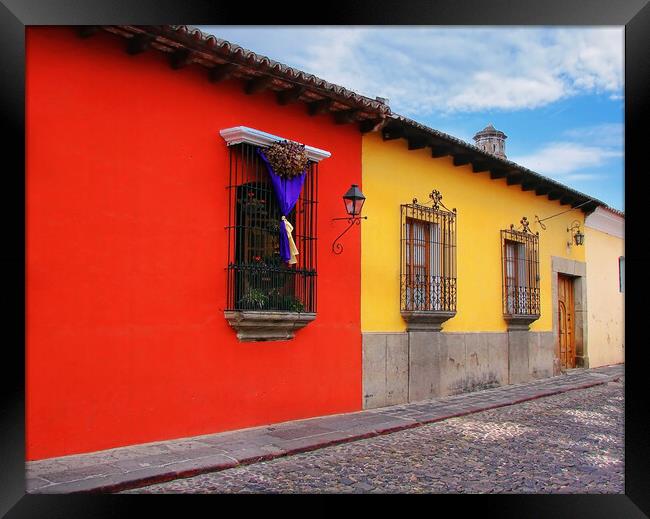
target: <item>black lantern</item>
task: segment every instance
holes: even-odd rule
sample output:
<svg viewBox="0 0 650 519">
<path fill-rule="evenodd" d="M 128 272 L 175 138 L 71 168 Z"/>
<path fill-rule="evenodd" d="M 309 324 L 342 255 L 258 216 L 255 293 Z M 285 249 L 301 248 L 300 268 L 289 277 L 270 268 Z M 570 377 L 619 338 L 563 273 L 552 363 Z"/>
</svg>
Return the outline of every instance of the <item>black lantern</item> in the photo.
<svg viewBox="0 0 650 519">
<path fill-rule="evenodd" d="M 352 184 L 348 190 L 343 196 L 346 211 L 351 217 L 355 217 L 360 215 L 362 208 L 366 198 L 360 190 L 357 184 Z"/>
<path fill-rule="evenodd" d="M 572 222 L 571 226 L 567 228 L 567 232 L 572 232 L 573 236 L 573 240 L 578 247 L 584 244 L 584 240 L 585 236 L 580 230 L 580 224 L 577 220 Z M 570 247 L 571 242 L 567 243 Z"/>
<path fill-rule="evenodd" d="M 367 219 L 367 216 L 360 217 L 360 214 L 366 198 L 361 191 L 357 184 L 353 184 L 343 196 L 343 200 L 348 217 L 334 218 L 332 220 L 347 220 L 349 223 L 348 227 L 335 239 L 332 245 L 332 251 L 336 254 L 341 254 L 343 247 L 338 241 L 347 231 L 355 225 L 359 225 L 362 219 Z"/>
<path fill-rule="evenodd" d="M 584 234 L 579 231 L 581 230 L 577 230 L 574 236 L 574 238 L 576 245 L 581 246 L 579 245 L 583 245 L 584 241 Z"/>
</svg>

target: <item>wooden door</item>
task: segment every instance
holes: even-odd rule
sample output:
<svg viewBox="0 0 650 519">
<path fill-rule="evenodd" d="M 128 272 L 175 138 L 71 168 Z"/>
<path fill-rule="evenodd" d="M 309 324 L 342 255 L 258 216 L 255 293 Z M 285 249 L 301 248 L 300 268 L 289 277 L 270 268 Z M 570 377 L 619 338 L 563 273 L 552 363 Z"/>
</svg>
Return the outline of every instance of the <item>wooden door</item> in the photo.
<svg viewBox="0 0 650 519">
<path fill-rule="evenodd" d="M 560 365 L 562 369 L 575 368 L 576 363 L 575 334 L 574 324 L 575 318 L 573 283 L 573 278 L 562 275 L 558 275 L 558 318 L 559 340 L 559 355 Z"/>
</svg>

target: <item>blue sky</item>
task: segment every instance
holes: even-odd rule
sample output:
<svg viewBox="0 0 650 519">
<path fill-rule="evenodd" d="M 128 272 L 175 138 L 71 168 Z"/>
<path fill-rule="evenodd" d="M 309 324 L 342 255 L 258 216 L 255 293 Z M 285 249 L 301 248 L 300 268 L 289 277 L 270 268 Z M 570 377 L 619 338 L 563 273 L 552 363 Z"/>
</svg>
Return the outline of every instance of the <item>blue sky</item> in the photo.
<svg viewBox="0 0 650 519">
<path fill-rule="evenodd" d="M 199 26 L 204 31 L 367 96 L 388 98 L 393 111 L 470 142 L 474 133 L 490 123 L 507 134 L 506 151 L 508 159 L 595 197 L 620 210 L 624 210 L 624 68 L 624 27 L 351 27 L 275 27 Z"/>
</svg>

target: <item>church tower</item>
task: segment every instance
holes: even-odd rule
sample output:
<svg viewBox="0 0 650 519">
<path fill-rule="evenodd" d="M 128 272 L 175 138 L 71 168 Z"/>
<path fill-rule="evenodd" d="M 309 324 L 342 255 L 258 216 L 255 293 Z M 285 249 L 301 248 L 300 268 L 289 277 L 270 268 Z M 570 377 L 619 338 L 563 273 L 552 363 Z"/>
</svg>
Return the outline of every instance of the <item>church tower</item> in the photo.
<svg viewBox="0 0 650 519">
<path fill-rule="evenodd" d="M 473 138 L 476 146 L 489 153 L 501 158 L 506 158 L 505 151 L 505 140 L 507 137 L 504 133 L 494 128 L 494 127 L 491 123 L 482 130 L 476 133 Z"/>
</svg>

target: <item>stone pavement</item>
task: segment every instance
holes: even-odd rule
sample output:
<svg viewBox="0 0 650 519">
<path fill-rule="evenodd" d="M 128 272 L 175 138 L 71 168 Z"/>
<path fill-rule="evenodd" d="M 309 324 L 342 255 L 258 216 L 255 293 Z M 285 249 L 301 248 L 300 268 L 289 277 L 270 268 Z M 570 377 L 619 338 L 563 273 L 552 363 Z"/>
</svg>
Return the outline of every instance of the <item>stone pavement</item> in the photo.
<svg viewBox="0 0 650 519">
<path fill-rule="evenodd" d="M 624 366 L 618 365 L 586 370 L 573 370 L 562 376 L 426 401 L 357 412 L 295 421 L 254 428 L 169 441 L 144 444 L 79 455 L 68 456 L 26 463 L 26 484 L 28 493 L 114 492 L 231 468 L 338 444 L 412 428 L 439 421 L 571 391 L 605 384 L 624 377 Z"/>
<path fill-rule="evenodd" d="M 449 419 L 406 430 L 341 444 L 294 455 L 124 491 L 128 494 L 155 493 L 412 493 L 466 493 L 624 494 L 624 384 L 622 380 Z"/>
</svg>

